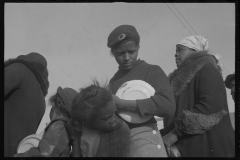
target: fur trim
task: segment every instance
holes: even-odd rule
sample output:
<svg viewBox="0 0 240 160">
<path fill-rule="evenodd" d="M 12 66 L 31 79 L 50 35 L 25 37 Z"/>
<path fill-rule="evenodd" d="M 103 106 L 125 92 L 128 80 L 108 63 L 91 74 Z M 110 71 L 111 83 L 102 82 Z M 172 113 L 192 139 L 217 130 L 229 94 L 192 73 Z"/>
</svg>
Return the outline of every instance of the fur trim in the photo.
<svg viewBox="0 0 240 160">
<path fill-rule="evenodd" d="M 49 86 L 48 76 L 48 72 L 47 68 L 42 65 L 41 64 L 34 61 L 32 61 L 21 59 L 13 58 L 15 59 L 10 59 L 5 61 L 4 64 L 4 68 L 5 68 L 10 65 L 16 63 L 21 63 L 28 67 L 30 69 L 37 79 L 45 96 L 47 95 Z"/>
<path fill-rule="evenodd" d="M 183 110 L 183 114 L 175 121 L 175 128 L 176 128 L 182 132 L 188 134 L 202 134 L 211 129 L 220 122 L 223 117 L 223 116 L 227 114 L 227 111 L 223 110 L 214 114 L 208 115 L 203 114 L 199 113 L 195 113 L 187 110 Z"/>
<path fill-rule="evenodd" d="M 195 75 L 204 65 L 209 63 L 213 64 L 216 68 L 218 68 L 217 65 L 215 58 L 211 55 L 207 53 L 209 52 L 206 50 L 202 51 L 200 51 L 195 53 L 191 55 L 180 65 L 178 69 L 174 70 L 173 72 L 169 74 L 169 82 L 170 80 L 172 90 L 175 96 L 178 96 L 187 86 L 189 82 L 193 79 Z"/>
</svg>

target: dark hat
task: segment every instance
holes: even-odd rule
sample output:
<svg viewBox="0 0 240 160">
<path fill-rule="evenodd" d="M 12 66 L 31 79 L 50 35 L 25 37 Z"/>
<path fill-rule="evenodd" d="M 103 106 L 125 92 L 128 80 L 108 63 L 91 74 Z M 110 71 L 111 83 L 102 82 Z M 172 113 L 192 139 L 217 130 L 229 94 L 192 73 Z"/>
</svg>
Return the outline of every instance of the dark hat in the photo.
<svg viewBox="0 0 240 160">
<path fill-rule="evenodd" d="M 111 48 L 118 46 L 119 44 L 123 44 L 127 42 L 131 41 L 135 39 L 139 40 L 139 38 L 140 38 L 138 33 L 134 26 L 128 25 L 123 25 L 119 26 L 112 31 L 108 37 L 108 41 L 107 45 L 110 49 Z"/>
<path fill-rule="evenodd" d="M 230 83 L 235 77 L 235 71 L 234 73 L 227 76 L 225 80 L 225 86 L 230 89 L 231 83 Z"/>
<path fill-rule="evenodd" d="M 61 87 L 58 87 L 57 92 L 61 98 L 68 109 L 69 113 L 71 113 L 71 105 L 73 98 L 77 95 L 77 91 L 74 91 L 76 90 L 70 88 L 66 88 L 62 89 Z"/>
<path fill-rule="evenodd" d="M 47 67 L 47 62 L 45 58 L 40 54 L 35 52 L 32 52 L 26 55 L 20 55 L 16 58 L 18 59 L 22 59 L 30 61 L 34 61 L 39 63 L 43 65 L 45 67 Z"/>
</svg>

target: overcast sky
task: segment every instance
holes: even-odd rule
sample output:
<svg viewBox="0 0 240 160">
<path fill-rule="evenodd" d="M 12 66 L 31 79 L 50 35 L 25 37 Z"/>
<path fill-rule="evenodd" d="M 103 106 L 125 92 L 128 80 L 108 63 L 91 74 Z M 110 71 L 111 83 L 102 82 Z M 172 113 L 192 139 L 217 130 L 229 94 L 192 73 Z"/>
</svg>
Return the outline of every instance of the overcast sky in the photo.
<svg viewBox="0 0 240 160">
<path fill-rule="evenodd" d="M 139 58 L 151 64 L 158 64 L 168 76 L 176 67 L 174 55 L 176 44 L 182 39 L 193 34 L 199 34 L 208 39 L 210 50 L 214 53 L 218 53 L 223 57 L 219 60 L 224 66 L 223 80 L 229 74 L 235 71 L 235 3 L 174 3 L 148 3 L 141 4 L 133 3 L 84 3 L 5 3 L 4 26 L 4 60 L 11 58 L 15 58 L 19 55 L 27 54 L 31 52 L 37 52 L 43 55 L 47 59 L 48 65 L 50 86 L 46 100 L 55 92 L 58 86 L 65 87 L 70 87 L 78 91 L 80 87 L 85 87 L 91 83 L 91 77 L 95 76 L 98 80 L 103 81 L 109 80 L 117 70 L 118 66 L 114 58 L 110 56 L 109 48 L 107 48 L 107 38 L 111 31 L 118 26 L 124 24 L 129 24 L 135 26 L 140 35 L 140 43 Z M 39 128 L 38 133 L 45 127 L 45 123 L 49 121 L 49 111 L 50 107 L 47 103 L 47 109 Z M 228 103 L 230 112 L 235 112 L 234 103 L 231 97 L 229 88 L 227 89 Z"/>
</svg>

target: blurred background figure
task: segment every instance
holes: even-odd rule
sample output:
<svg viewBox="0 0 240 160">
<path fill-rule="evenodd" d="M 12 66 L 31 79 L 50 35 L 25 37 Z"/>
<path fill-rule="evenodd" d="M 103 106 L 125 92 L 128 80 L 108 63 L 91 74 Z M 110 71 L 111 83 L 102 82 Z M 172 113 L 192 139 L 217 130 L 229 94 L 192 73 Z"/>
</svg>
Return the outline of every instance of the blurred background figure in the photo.
<svg viewBox="0 0 240 160">
<path fill-rule="evenodd" d="M 228 75 L 225 80 L 225 84 L 226 88 L 230 89 L 231 91 L 232 98 L 234 101 L 235 103 L 235 73 Z M 235 112 L 231 113 L 230 112 L 230 117 L 233 128 L 235 129 Z"/>
<path fill-rule="evenodd" d="M 228 75 L 225 80 L 225 86 L 229 89 L 231 90 L 231 94 L 234 101 L 235 101 L 235 73 Z"/>
<path fill-rule="evenodd" d="M 11 59 L 4 61 L 4 156 L 7 157 L 12 156 L 17 153 L 17 148 L 22 139 L 31 134 L 35 134 L 41 121 L 46 109 L 45 100 L 45 96 L 47 95 L 49 86 L 47 65 L 47 61 L 42 55 L 38 53 L 33 52 L 26 55 L 21 55 L 16 58 Z"/>
</svg>

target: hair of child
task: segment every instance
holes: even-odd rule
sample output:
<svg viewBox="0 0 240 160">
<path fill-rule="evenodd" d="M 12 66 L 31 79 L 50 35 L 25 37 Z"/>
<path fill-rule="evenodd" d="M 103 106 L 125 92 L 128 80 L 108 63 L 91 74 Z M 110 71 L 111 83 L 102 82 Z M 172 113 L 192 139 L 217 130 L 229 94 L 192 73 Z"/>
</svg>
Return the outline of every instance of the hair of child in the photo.
<svg viewBox="0 0 240 160">
<path fill-rule="evenodd" d="M 112 100 L 112 95 L 110 91 L 108 90 L 108 86 L 106 82 L 104 85 L 101 85 L 95 78 L 91 80 L 94 82 L 89 86 L 85 88 L 81 88 L 79 93 L 74 97 L 72 104 L 72 108 L 71 117 L 75 120 L 79 122 L 86 121 L 90 122 L 90 121 L 94 120 L 94 117 L 99 113 L 99 109 L 106 107 L 106 104 L 110 101 Z"/>
</svg>

